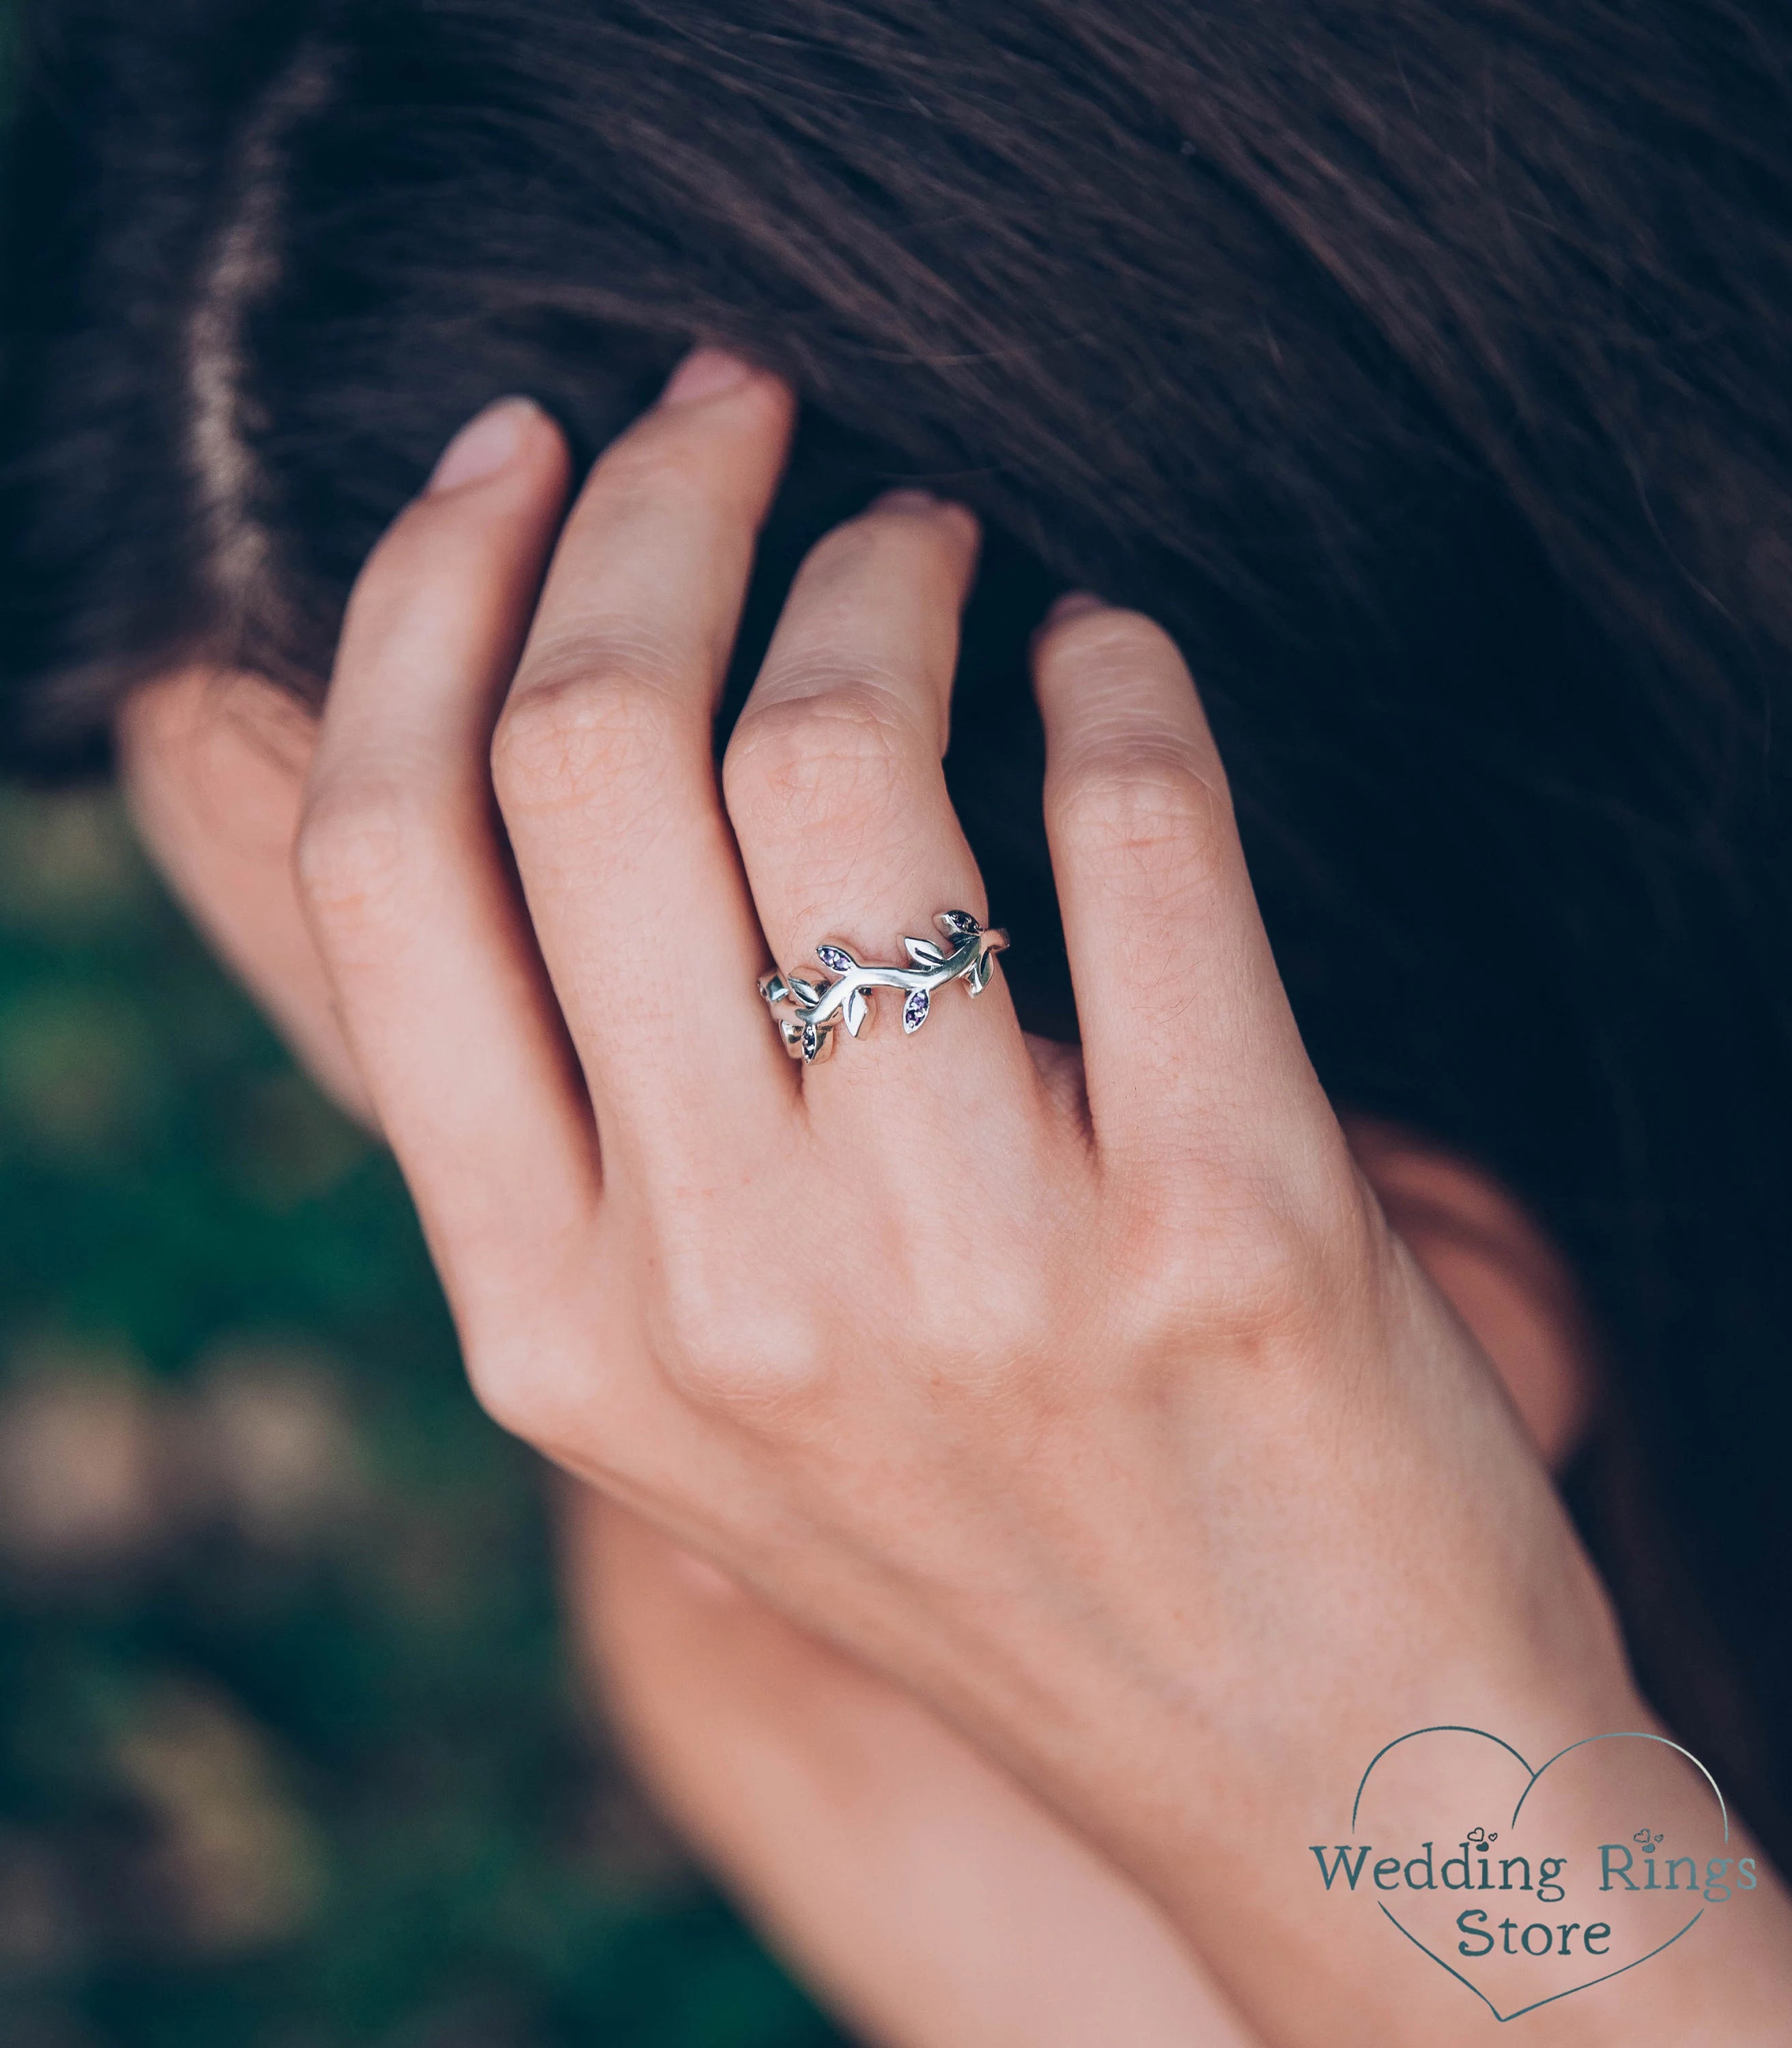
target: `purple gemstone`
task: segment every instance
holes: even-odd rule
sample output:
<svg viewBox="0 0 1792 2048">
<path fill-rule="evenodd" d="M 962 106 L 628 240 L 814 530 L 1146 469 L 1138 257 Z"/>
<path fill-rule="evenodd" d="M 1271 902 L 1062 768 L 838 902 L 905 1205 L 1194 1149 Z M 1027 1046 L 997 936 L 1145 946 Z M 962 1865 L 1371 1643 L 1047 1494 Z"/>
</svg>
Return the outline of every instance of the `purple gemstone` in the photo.
<svg viewBox="0 0 1792 2048">
<path fill-rule="evenodd" d="M 925 988 L 913 991 L 908 997 L 902 1012 L 902 1026 L 905 1033 L 913 1033 L 924 1023 L 929 1013 L 930 999 L 929 991 Z"/>
<path fill-rule="evenodd" d="M 823 945 L 817 948 L 817 958 L 824 966 L 836 975 L 844 975 L 851 971 L 854 964 L 847 953 L 840 948 L 831 945 Z"/>
</svg>

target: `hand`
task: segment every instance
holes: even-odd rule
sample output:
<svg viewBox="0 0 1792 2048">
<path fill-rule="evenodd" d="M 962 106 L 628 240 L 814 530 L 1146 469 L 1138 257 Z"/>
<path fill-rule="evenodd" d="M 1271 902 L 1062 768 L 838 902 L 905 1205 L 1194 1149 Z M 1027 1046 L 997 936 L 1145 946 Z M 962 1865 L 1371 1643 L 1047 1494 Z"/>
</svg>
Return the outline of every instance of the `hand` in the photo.
<svg viewBox="0 0 1792 2048">
<path fill-rule="evenodd" d="M 725 1575 L 681 1550 L 592 1488 L 568 1482 L 554 1490 L 568 1623 L 630 1762 L 686 1841 L 859 2038 L 910 2048 L 1084 2047 L 1092 2041 L 1123 2041 L 1127 2048 L 1244 2048 L 1247 2038 L 1196 1955 L 1133 1883 L 909 1692 L 785 1622 Z M 1552 1471 L 1576 1446 L 1584 1418 L 1586 1352 L 1571 1276 L 1522 1208 L 1468 1165 L 1390 1126 L 1346 1121 L 1352 1152 L 1408 1248 L 1478 1339 Z"/>
<path fill-rule="evenodd" d="M 1048 736 L 1047 816 L 1081 1022 L 1088 1080 L 1022 1036 L 999 974 L 976 1003 L 948 988 L 912 1038 L 888 1014 L 826 1066 L 786 1061 L 754 986 L 770 964 L 799 968 L 824 937 L 875 960 L 941 909 L 988 910 L 940 771 L 957 627 L 977 538 L 963 510 L 898 493 L 824 540 L 802 568 L 716 785 L 709 730 L 754 543 L 785 452 L 791 401 L 775 382 L 704 355 L 602 459 L 558 537 L 567 458 L 552 427 L 522 408 L 487 417 L 375 552 L 352 603 L 298 840 L 299 875 L 366 1088 L 413 1189 L 481 1398 L 505 1424 L 933 1703 L 1111 1851 L 1183 1918 L 1273 2038 L 1315 2038 L 1356 1966 L 1321 1943 L 1305 1977 L 1263 1930 L 1306 1938 L 1232 1854 L 1285 1820 L 1294 1844 L 1385 1732 L 1439 1716 L 1577 1735 L 1638 1713 L 1602 1594 L 1484 1359 L 1384 1224 L 1305 1057 L 1255 910 L 1212 743 L 1175 647 L 1145 619 L 1084 604 L 1057 616 L 1036 643 L 1036 685 Z M 1390 2041 L 1429 2011 L 1402 1989 L 1356 2008 Z"/>
<path fill-rule="evenodd" d="M 556 1491 L 568 1617 L 628 1759 L 685 1840 L 852 2035 L 884 2048 L 1083 2048 L 1104 2040 L 1135 2048 L 1257 2048 L 1164 1914 L 1107 1860 L 906 1690 L 783 1620 L 762 1602 L 591 1488 L 567 1482 Z"/>
</svg>

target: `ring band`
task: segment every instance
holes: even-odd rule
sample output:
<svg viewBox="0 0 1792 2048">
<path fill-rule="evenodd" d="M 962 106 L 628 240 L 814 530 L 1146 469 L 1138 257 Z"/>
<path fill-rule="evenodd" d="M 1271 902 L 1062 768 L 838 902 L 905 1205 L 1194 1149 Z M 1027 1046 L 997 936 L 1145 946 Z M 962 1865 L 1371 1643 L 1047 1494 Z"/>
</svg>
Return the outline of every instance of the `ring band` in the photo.
<svg viewBox="0 0 1792 2048">
<path fill-rule="evenodd" d="M 855 1038 L 867 1025 L 875 992 L 886 988 L 905 992 L 901 1019 L 905 1034 L 913 1034 L 926 1021 L 933 991 L 960 979 L 972 998 L 981 993 L 991 978 L 995 954 L 1010 944 L 1006 930 L 986 929 L 966 911 L 947 910 L 933 920 L 948 944 L 906 936 L 902 941 L 910 963 L 906 968 L 859 962 L 842 945 L 829 942 L 816 947 L 823 975 L 774 973 L 761 978 L 758 985 L 789 1056 L 809 1065 L 829 1056 L 840 1023 Z M 788 1014 L 778 1014 L 779 1005 L 789 1005 Z"/>
</svg>

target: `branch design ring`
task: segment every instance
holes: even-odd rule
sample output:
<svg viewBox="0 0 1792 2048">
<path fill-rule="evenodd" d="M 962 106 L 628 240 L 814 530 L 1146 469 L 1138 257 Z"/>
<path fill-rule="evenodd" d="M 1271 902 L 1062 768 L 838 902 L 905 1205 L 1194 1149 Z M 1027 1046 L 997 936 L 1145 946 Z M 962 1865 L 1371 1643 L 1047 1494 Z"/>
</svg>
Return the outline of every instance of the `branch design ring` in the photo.
<svg viewBox="0 0 1792 2048">
<path fill-rule="evenodd" d="M 1006 930 L 986 929 L 966 911 L 947 910 L 933 919 L 946 944 L 907 936 L 902 941 L 910 964 L 902 967 L 859 962 L 843 945 L 827 942 L 815 948 L 824 975 L 772 973 L 758 983 L 789 1055 L 809 1065 L 829 1056 L 840 1023 L 855 1038 L 870 1018 L 874 994 L 883 989 L 902 991 L 902 1028 L 910 1035 L 927 1021 L 933 992 L 952 982 L 962 980 L 970 996 L 978 996 L 991 981 L 996 953 L 1010 944 Z"/>
</svg>

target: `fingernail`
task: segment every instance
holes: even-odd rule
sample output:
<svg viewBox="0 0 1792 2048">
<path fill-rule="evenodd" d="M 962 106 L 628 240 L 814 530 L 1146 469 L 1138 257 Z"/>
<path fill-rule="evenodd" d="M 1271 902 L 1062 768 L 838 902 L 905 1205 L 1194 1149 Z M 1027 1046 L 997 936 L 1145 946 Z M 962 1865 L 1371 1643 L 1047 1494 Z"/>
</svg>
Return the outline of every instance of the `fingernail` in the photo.
<svg viewBox="0 0 1792 2048">
<path fill-rule="evenodd" d="M 716 347 L 704 346 L 695 349 L 685 357 L 673 372 L 662 391 L 661 403 L 671 405 L 692 402 L 713 398 L 745 383 L 754 374 L 751 366 L 736 355 Z"/>
<path fill-rule="evenodd" d="M 491 476 L 509 464 L 519 451 L 529 426 L 541 409 L 526 397 L 508 397 L 488 405 L 460 430 L 441 455 L 425 488 L 430 495 L 447 491 Z"/>
<path fill-rule="evenodd" d="M 1084 591 L 1071 591 L 1061 595 L 1049 608 L 1041 623 L 1044 627 L 1054 626 L 1103 607 L 1103 601 L 1092 593 Z"/>
</svg>

